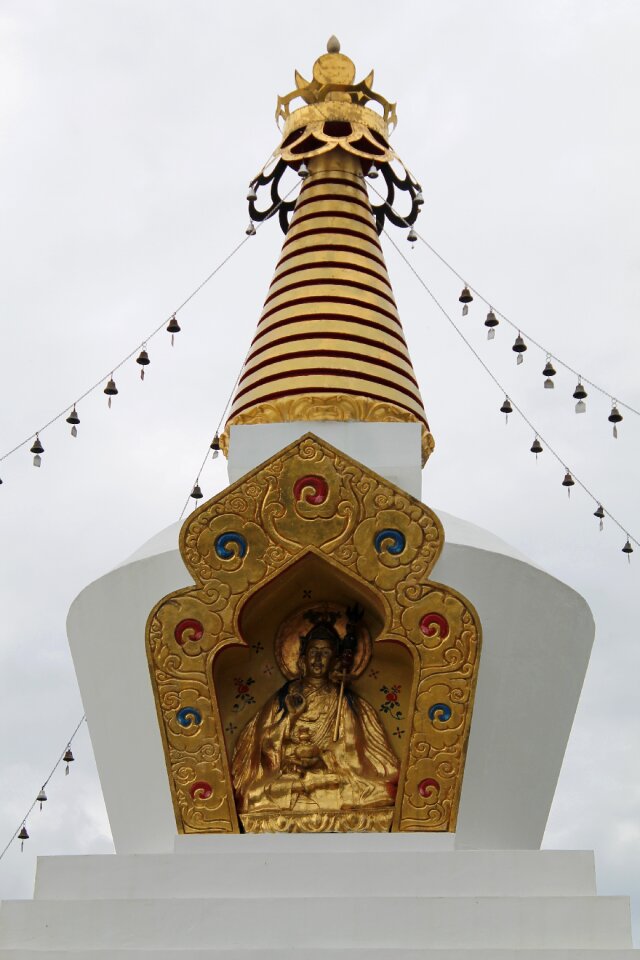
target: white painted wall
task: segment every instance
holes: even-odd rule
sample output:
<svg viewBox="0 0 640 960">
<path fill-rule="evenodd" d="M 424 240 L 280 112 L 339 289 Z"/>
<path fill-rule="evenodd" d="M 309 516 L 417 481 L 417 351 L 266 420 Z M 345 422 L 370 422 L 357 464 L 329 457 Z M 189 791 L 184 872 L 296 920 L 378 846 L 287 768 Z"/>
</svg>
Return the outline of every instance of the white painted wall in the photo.
<svg viewBox="0 0 640 960">
<path fill-rule="evenodd" d="M 234 482 L 248 472 L 305 434 L 311 432 L 416 497 L 421 498 L 421 425 L 417 423 L 384 423 L 309 421 L 283 423 L 233 426 L 230 431 L 228 467 L 230 483 Z"/>
</svg>

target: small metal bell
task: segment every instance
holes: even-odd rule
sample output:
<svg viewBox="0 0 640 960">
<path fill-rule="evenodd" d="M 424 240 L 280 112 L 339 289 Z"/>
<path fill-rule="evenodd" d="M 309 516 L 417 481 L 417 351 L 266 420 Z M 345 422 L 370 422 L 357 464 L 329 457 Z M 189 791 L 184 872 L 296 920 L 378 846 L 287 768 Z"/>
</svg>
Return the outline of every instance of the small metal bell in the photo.
<svg viewBox="0 0 640 960">
<path fill-rule="evenodd" d="M 536 461 L 539 453 L 543 452 L 543 448 L 537 436 L 536 436 L 534 440 L 530 449 L 532 453 L 534 453 L 536 457 Z"/>
<path fill-rule="evenodd" d="M 495 331 L 494 329 L 499 323 L 498 319 L 495 314 L 491 307 L 483 324 L 488 328 L 488 332 L 487 339 L 493 339 L 495 335 Z"/>
<path fill-rule="evenodd" d="M 462 314 L 463 317 L 468 315 L 469 309 L 468 304 L 473 301 L 473 297 L 468 287 L 466 285 L 461 292 L 459 298 L 459 302 L 463 303 Z"/>
<path fill-rule="evenodd" d="M 181 328 L 178 322 L 175 313 L 171 318 L 166 328 L 167 332 L 171 332 L 171 345 L 174 346 L 174 337 L 176 333 L 180 332 Z"/>
<path fill-rule="evenodd" d="M 508 416 L 512 411 L 512 406 L 508 397 L 506 397 L 499 411 L 505 414 L 505 422 L 508 423 Z"/>
<path fill-rule="evenodd" d="M 414 199 L 414 202 L 416 206 L 422 206 L 424 203 L 424 198 L 420 187 Z"/>
<path fill-rule="evenodd" d="M 141 380 L 144 380 L 145 374 L 145 366 L 150 364 L 150 361 L 147 350 L 143 348 L 140 353 L 136 359 L 136 362 L 141 366 L 140 375 Z"/>
<path fill-rule="evenodd" d="M 541 374 L 546 378 L 543 385 L 545 389 L 555 389 L 555 384 L 551 378 L 556 375 L 556 371 L 551 362 L 550 357 L 548 357 L 544 368 Z"/>
<path fill-rule="evenodd" d="M 305 161 L 303 160 L 298 168 L 298 174 L 300 178 L 304 180 L 309 177 L 310 173 L 307 165 Z"/>
<path fill-rule="evenodd" d="M 608 419 L 613 425 L 613 435 L 615 439 L 618 436 L 617 425 L 623 418 L 614 402 L 610 413 Z"/>
<path fill-rule="evenodd" d="M 588 395 L 580 379 L 573 393 L 573 398 L 577 400 L 584 400 Z"/>
<path fill-rule="evenodd" d="M 256 191 L 255 186 L 251 184 L 248 191 L 246 198 L 248 202 L 253 202 L 257 199 L 257 195 Z"/>
<path fill-rule="evenodd" d="M 584 401 L 587 396 L 587 392 L 579 379 L 578 383 L 573 393 L 573 397 L 577 400 L 575 407 L 575 412 L 578 414 L 583 414 L 586 410 L 586 405 Z"/>
<path fill-rule="evenodd" d="M 597 508 L 594 512 L 594 516 L 599 519 L 599 527 L 600 531 L 603 531 L 605 512 L 601 504 L 598 504 Z"/>
<path fill-rule="evenodd" d="M 570 489 L 575 483 L 570 472 L 567 470 L 564 478 L 562 482 L 563 486 L 567 487 L 568 496 L 570 496 Z"/>
<path fill-rule="evenodd" d="M 407 241 L 413 244 L 417 241 L 418 237 L 413 227 L 411 227 L 407 236 Z"/>
<path fill-rule="evenodd" d="M 212 450 L 212 459 L 216 459 L 219 455 L 220 449 L 220 442 L 218 433 L 216 433 L 210 445 L 210 449 Z"/>
<path fill-rule="evenodd" d="M 18 834 L 18 838 L 21 842 L 21 853 L 23 850 L 25 840 L 29 839 L 29 835 L 26 827 L 26 823 L 23 822 L 22 826 Z"/>
<path fill-rule="evenodd" d="M 80 419 L 77 414 L 75 404 L 66 420 L 67 423 L 71 424 L 71 436 L 77 437 L 77 426 L 80 422 Z"/>
<path fill-rule="evenodd" d="M 378 170 L 374 164 L 372 164 L 369 169 L 367 175 L 369 179 L 374 179 L 378 178 L 379 174 Z"/>
<path fill-rule="evenodd" d="M 47 796 L 45 791 L 45 787 L 43 786 L 40 791 L 36 799 L 39 803 L 40 811 L 42 811 L 43 803 L 47 801 Z"/>
<path fill-rule="evenodd" d="M 70 745 L 68 745 L 62 760 L 66 763 L 65 775 L 69 775 L 69 764 L 75 760 L 74 756 L 70 747 Z"/>
<path fill-rule="evenodd" d="M 250 220 L 245 232 L 248 236 L 254 236 L 256 233 L 256 229 L 252 220 Z"/>
<path fill-rule="evenodd" d="M 198 500 L 204 497 L 200 487 L 197 482 L 194 486 L 190 495 L 192 499 Z"/>
<path fill-rule="evenodd" d="M 108 396 L 108 407 L 111 407 L 112 400 L 112 396 L 117 395 L 118 391 L 113 376 L 108 382 L 104 389 L 104 393 Z"/>
<path fill-rule="evenodd" d="M 523 353 L 527 350 L 527 346 L 524 341 L 522 337 L 519 333 L 512 347 L 512 350 L 517 353 L 517 363 L 520 364 L 523 362 Z"/>
<path fill-rule="evenodd" d="M 626 554 L 630 564 L 630 556 L 633 551 L 633 548 L 630 542 L 630 540 L 627 535 L 627 539 L 621 551 Z"/>
<path fill-rule="evenodd" d="M 33 465 L 37 467 L 41 467 L 41 457 L 40 455 L 44 452 L 44 448 L 41 443 L 37 434 L 36 438 L 30 450 L 31 453 L 34 454 L 33 461 Z"/>
</svg>

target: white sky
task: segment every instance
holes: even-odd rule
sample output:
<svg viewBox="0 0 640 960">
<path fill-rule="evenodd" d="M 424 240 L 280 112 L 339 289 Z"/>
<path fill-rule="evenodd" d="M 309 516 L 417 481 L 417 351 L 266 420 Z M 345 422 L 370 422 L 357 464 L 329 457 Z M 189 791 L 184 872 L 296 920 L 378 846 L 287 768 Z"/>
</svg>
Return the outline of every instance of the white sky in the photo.
<svg viewBox="0 0 640 960">
<path fill-rule="evenodd" d="M 502 310 L 562 359 L 639 408 L 637 316 L 640 206 L 639 5 L 634 0 L 382 2 L 305 5 L 148 0 L 3 0 L 0 4 L 0 202 L 2 357 L 0 446 L 4 452 L 74 400 L 169 314 L 245 233 L 247 183 L 276 144 L 275 99 L 292 88 L 294 67 L 307 76 L 332 32 L 364 76 L 374 65 L 377 90 L 398 103 L 399 126 L 392 142 L 423 183 L 426 201 L 419 226 L 429 240 Z M 120 393 L 109 412 L 101 391 L 80 405 L 79 437 L 73 441 L 64 422 L 44 432 L 43 467 L 36 471 L 25 449 L 0 466 L 3 562 L 0 691 L 4 721 L 0 729 L 0 848 L 33 798 L 83 710 L 65 635 L 65 612 L 81 589 L 178 516 L 252 335 L 282 238 L 276 223 L 267 225 L 179 316 L 183 329 L 172 351 L 166 334 L 148 346 L 152 362 L 143 385 L 133 361 L 116 377 Z M 387 251 L 389 269 L 437 447 L 425 473 L 425 502 L 491 529 L 588 598 L 598 626 L 594 652 L 547 830 L 546 846 L 595 848 L 600 893 L 631 893 L 640 916 L 640 708 L 637 693 L 639 552 L 629 566 L 620 551 L 625 537 L 608 522 L 600 535 L 591 502 L 576 488 L 568 501 L 560 469 L 547 452 L 534 462 L 529 428 L 497 413 L 503 397 L 439 315 L 392 248 Z M 573 414 L 574 378 L 559 371 L 555 392 L 542 390 L 543 355 L 531 348 L 518 368 L 504 324 L 487 344 L 481 307 L 474 304 L 464 329 L 511 394 L 609 510 L 638 536 L 638 418 L 628 414 L 612 440 L 607 397 L 590 394 L 585 417 Z M 24 855 L 15 844 L 0 865 L 0 897 L 29 896 L 36 854 L 110 851 L 109 827 L 87 733 L 82 731 L 71 776 L 55 776 L 44 812 L 32 814 Z M 459 285 L 422 246 L 410 255 L 415 266 L 458 316 Z M 206 497 L 225 485 L 224 463 L 211 463 L 201 481 Z"/>
</svg>

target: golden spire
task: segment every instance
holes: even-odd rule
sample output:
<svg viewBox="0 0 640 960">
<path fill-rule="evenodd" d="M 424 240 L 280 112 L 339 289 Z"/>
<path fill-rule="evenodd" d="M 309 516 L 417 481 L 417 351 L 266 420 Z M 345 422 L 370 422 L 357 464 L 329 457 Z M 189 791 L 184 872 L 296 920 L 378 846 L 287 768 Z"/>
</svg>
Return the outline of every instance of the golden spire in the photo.
<svg viewBox="0 0 640 960">
<path fill-rule="evenodd" d="M 225 448 L 230 425 L 317 420 L 394 421 L 422 423 L 424 462 L 434 446 L 401 325 L 378 236 L 385 214 L 393 218 L 383 203 L 373 211 L 363 178 L 375 168 L 382 173 L 392 198 L 394 188 L 408 189 L 414 202 L 408 222 L 416 218 L 419 186 L 407 176 L 402 182 L 389 166 L 394 155 L 388 143 L 389 129 L 396 121 L 395 107 L 372 90 L 373 72 L 356 85 L 354 63 L 340 51 L 339 41 L 332 36 L 325 53 L 315 62 L 311 82 L 296 72 L 296 90 L 279 100 L 276 116 L 283 124 L 283 136 L 274 170 L 255 179 L 255 187 L 271 184 L 271 198 L 277 197 L 277 182 L 290 165 L 305 177 L 296 205 L 277 202 L 261 213 L 250 203 L 252 218 L 263 219 L 278 211 L 287 236 L 237 388 L 222 440 Z M 304 104 L 290 110 L 296 98 Z M 294 207 L 289 225 L 285 216 Z M 378 104 L 377 111 L 366 105 L 371 102 Z"/>
</svg>

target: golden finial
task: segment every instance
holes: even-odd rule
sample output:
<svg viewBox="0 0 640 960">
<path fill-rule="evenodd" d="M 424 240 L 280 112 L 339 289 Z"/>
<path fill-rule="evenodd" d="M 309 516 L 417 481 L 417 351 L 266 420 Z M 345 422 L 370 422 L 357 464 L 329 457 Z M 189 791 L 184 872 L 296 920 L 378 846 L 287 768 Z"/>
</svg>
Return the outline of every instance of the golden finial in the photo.
<svg viewBox="0 0 640 960">
<path fill-rule="evenodd" d="M 340 41 L 332 35 L 327 42 L 327 51 L 314 62 L 311 82 L 295 70 L 296 89 L 277 100 L 276 121 L 283 121 L 283 143 L 279 153 L 288 162 L 299 160 L 306 151 L 300 149 L 304 130 L 327 146 L 323 149 L 332 149 L 338 145 L 357 155 L 375 158 L 381 162 L 393 159 L 394 154 L 387 142 L 390 131 L 396 124 L 396 107 L 372 89 L 374 74 L 372 70 L 359 84 L 355 82 L 356 68 L 352 60 L 341 52 Z M 361 151 L 354 145 L 356 141 L 362 142 L 371 141 L 371 146 Z M 376 102 L 382 109 L 382 113 L 367 106 L 369 102 Z M 295 100 L 302 100 L 304 104 L 290 109 Z M 298 131 L 300 136 L 292 137 Z M 295 152 L 289 150 L 295 145 Z"/>
</svg>

